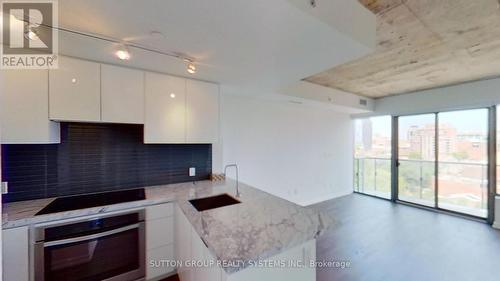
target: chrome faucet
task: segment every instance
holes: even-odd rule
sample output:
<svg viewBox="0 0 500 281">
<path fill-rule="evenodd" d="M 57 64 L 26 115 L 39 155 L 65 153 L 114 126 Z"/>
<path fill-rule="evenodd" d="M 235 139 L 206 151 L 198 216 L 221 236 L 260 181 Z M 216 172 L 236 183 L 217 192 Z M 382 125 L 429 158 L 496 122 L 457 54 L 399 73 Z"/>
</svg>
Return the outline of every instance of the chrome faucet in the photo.
<svg viewBox="0 0 500 281">
<path fill-rule="evenodd" d="M 239 186 L 238 169 L 238 168 L 237 164 L 229 164 L 225 166 L 224 171 L 224 177 L 226 177 L 227 168 L 234 167 L 235 167 L 236 171 L 236 197 L 240 197 Z"/>
</svg>

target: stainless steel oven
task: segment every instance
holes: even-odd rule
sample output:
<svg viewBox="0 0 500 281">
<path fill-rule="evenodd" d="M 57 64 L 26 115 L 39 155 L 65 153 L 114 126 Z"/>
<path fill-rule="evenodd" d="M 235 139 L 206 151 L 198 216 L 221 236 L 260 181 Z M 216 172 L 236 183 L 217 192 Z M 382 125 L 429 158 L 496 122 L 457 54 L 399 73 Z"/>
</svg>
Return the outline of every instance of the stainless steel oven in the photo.
<svg viewBox="0 0 500 281">
<path fill-rule="evenodd" d="M 33 276 L 35 281 L 96 281 L 100 280 L 115 281 L 145 280 L 145 237 L 144 210 L 95 217 L 67 222 L 34 226 L 32 232 Z"/>
</svg>

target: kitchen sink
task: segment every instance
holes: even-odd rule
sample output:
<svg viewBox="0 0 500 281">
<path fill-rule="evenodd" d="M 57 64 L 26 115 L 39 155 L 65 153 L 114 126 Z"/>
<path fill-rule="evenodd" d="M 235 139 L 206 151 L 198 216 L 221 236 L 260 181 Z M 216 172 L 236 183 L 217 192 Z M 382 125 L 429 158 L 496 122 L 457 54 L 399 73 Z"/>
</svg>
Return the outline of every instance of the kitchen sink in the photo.
<svg viewBox="0 0 500 281">
<path fill-rule="evenodd" d="M 223 194 L 219 195 L 191 200 L 188 201 L 200 212 L 207 210 L 219 208 L 227 206 L 241 203 L 240 201 L 231 196 L 227 194 Z"/>
</svg>

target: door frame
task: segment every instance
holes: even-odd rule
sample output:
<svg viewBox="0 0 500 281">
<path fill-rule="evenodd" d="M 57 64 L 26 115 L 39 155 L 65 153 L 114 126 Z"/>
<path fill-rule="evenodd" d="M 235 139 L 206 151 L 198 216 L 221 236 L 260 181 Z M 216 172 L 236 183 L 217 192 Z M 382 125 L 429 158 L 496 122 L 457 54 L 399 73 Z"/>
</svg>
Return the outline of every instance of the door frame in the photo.
<svg viewBox="0 0 500 281">
<path fill-rule="evenodd" d="M 413 206 L 418 208 L 436 211 L 460 216 L 488 222 L 490 225 L 494 221 L 496 186 L 496 125 L 496 115 L 497 113 L 496 106 L 478 107 L 428 112 L 408 114 L 401 114 L 392 116 L 392 159 L 391 172 L 392 176 L 391 183 L 391 201 L 397 203 Z M 488 181 L 487 192 L 487 214 L 486 218 L 446 209 L 440 208 L 438 204 L 439 186 L 439 121 L 439 113 L 470 110 L 476 109 L 486 109 L 488 112 L 488 118 L 487 123 L 488 127 L 487 160 L 488 158 L 487 171 L 487 177 Z M 435 190 L 434 207 L 431 207 L 399 199 L 399 118 L 402 117 L 424 115 L 430 114 L 435 114 L 435 158 L 434 162 L 435 166 Z"/>
<path fill-rule="evenodd" d="M 488 211 L 487 222 L 492 225 L 495 219 L 494 217 L 495 213 L 495 198 L 497 194 L 497 161 L 498 163 L 497 154 L 497 114 L 497 106 L 489 106 L 488 137 L 488 178 L 488 188 L 487 197 L 488 205 L 487 207 Z"/>
</svg>

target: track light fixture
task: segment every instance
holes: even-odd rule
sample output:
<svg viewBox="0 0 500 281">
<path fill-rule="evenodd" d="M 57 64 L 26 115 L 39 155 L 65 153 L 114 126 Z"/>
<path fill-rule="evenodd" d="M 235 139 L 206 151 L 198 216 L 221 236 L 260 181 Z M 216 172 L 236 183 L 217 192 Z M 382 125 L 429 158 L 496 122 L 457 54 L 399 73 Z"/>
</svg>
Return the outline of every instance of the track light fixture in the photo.
<svg viewBox="0 0 500 281">
<path fill-rule="evenodd" d="M 193 63 L 189 63 L 187 67 L 187 72 L 191 74 L 195 74 L 196 72 L 196 67 Z"/>
<path fill-rule="evenodd" d="M 120 49 L 115 52 L 115 55 L 121 60 L 129 60 L 131 56 L 129 51 L 126 45 L 123 45 Z"/>
<path fill-rule="evenodd" d="M 119 44 L 121 47 L 113 54 L 121 60 L 128 60 L 131 58 L 131 54 L 128 48 L 133 48 L 162 55 L 177 59 L 182 60 L 187 63 L 186 70 L 189 74 L 194 74 L 197 72 L 197 68 L 193 59 L 185 55 L 176 52 L 166 51 L 156 49 L 138 44 L 130 42 L 125 43 L 121 40 L 115 38 L 109 37 L 105 37 L 100 35 L 81 32 L 69 29 L 58 27 L 49 26 L 45 26 L 45 27 L 60 31 L 71 33 L 77 35 L 99 40 L 115 44 Z M 28 40 L 34 40 L 38 36 L 32 25 L 27 30 L 24 35 Z M 14 15 L 15 18 L 24 22 L 29 25 L 31 23 L 31 19 L 26 19 L 19 15 Z M 164 36 L 161 32 L 153 31 L 151 36 Z"/>
<path fill-rule="evenodd" d="M 187 64 L 187 72 L 191 74 L 195 74 L 197 70 L 196 67 L 196 66 L 192 60 L 190 59 L 184 59 L 184 60 Z"/>
</svg>

